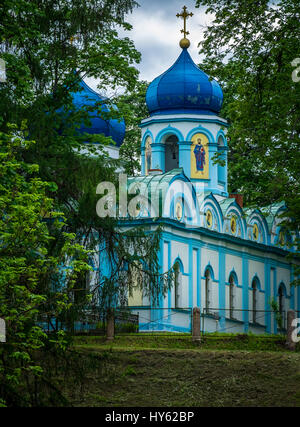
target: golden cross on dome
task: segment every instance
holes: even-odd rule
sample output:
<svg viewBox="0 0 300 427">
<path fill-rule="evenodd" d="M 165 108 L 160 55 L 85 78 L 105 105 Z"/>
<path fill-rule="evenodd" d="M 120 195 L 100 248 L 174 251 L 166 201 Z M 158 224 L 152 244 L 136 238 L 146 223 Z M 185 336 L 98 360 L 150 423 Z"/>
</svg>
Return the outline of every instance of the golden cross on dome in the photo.
<svg viewBox="0 0 300 427">
<path fill-rule="evenodd" d="M 189 35 L 189 33 L 186 29 L 186 22 L 188 18 L 193 16 L 193 15 L 192 11 L 190 14 L 187 10 L 187 8 L 185 5 L 181 14 L 177 13 L 176 17 L 181 18 L 179 17 L 183 18 L 184 22 L 184 29 L 180 31 L 184 34 L 184 38 L 186 38 L 186 35 Z"/>
<path fill-rule="evenodd" d="M 79 39 L 79 36 L 75 35 L 72 35 L 69 40 L 71 45 L 73 45 L 74 41 L 77 39 Z"/>
</svg>

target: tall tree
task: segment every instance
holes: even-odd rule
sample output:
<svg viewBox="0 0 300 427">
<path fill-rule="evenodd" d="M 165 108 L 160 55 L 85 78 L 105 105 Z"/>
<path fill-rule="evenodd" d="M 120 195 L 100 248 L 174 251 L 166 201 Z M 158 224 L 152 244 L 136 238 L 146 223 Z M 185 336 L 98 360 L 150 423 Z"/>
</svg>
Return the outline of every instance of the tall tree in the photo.
<svg viewBox="0 0 300 427">
<path fill-rule="evenodd" d="M 117 98 L 118 105 L 125 119 L 126 125 L 126 133 L 125 138 L 120 150 L 120 156 L 123 162 L 123 166 L 126 173 L 131 176 L 135 176 L 140 171 L 141 139 L 141 130 L 139 126 L 142 120 L 149 115 L 145 99 L 148 83 L 145 81 L 139 81 L 134 89 L 128 93 L 122 95 Z"/>
<path fill-rule="evenodd" d="M 0 345 L 0 406 L 34 406 L 60 402 L 62 396 L 51 377 L 41 362 L 42 356 L 51 351 L 54 359 L 59 363 L 60 357 L 58 350 L 66 345 L 64 330 L 50 337 L 44 333 L 41 322 L 49 318 L 57 318 L 63 313 L 67 313 L 72 300 L 71 296 L 79 278 L 89 269 L 87 262 L 87 252 L 75 240 L 75 236 L 70 233 L 64 233 L 60 243 L 56 242 L 56 254 L 52 249 L 55 231 L 59 232 L 64 227 L 63 214 L 53 210 L 53 200 L 45 193 L 53 191 L 53 185 L 41 180 L 38 175 L 38 165 L 25 163 L 20 153 L 33 142 L 24 140 L 24 134 L 13 126 L 8 134 L 0 132 L 0 238 L 1 242 L 0 253 L 0 318 L 5 320 L 6 328 L 6 342 Z M 67 270 L 62 269 L 62 265 L 69 266 Z M 56 286 L 63 281 L 65 286 Z M 51 221 L 51 228 L 47 225 Z"/>
<path fill-rule="evenodd" d="M 73 104 L 73 94 L 80 90 L 80 79 L 86 76 L 100 79 L 99 88 L 114 89 L 120 86 L 130 92 L 135 90 L 138 73 L 133 64 L 141 59 L 129 38 L 120 39 L 117 31 L 119 26 L 130 30 L 129 25 L 124 22 L 124 15 L 137 5 L 134 0 L 67 0 L 63 1 L 53 0 L 22 2 L 15 0 L 6 0 L 1 5 L 1 57 L 6 61 L 7 81 L 0 86 L 1 103 L 0 112 L 2 131 L 6 129 L 6 122 L 20 123 L 27 119 L 30 137 L 37 142 L 22 154 L 26 162 L 38 163 L 41 178 L 48 182 L 53 182 L 57 190 L 54 197 L 55 207 L 66 215 L 66 231 L 76 234 L 77 241 L 94 251 L 95 260 L 99 255 L 99 244 L 105 242 L 104 249 L 108 254 L 108 260 L 115 260 L 119 269 L 126 271 L 125 265 L 135 261 L 139 247 L 140 257 L 147 258 L 149 283 L 159 283 L 151 278 L 156 262 L 155 246 L 151 245 L 145 255 L 137 237 L 144 239 L 140 230 L 135 236 L 135 251 L 130 250 L 134 237 L 125 238 L 125 234 L 119 231 L 117 219 L 99 218 L 96 213 L 96 189 L 98 182 L 109 181 L 118 186 L 117 166 L 118 162 L 111 160 L 101 146 L 112 141 L 102 135 L 80 134 L 77 128 L 84 123 L 87 127 L 90 122 L 89 114 L 94 107 L 84 106 L 79 108 Z M 109 112 L 102 111 L 100 102 L 96 105 L 99 115 L 106 119 L 120 117 L 120 113 L 112 107 Z M 94 145 L 86 142 L 99 142 L 97 154 Z M 114 283 L 119 281 L 119 275 L 113 275 Z M 104 282 L 101 276 L 98 280 L 98 287 Z M 121 247 L 125 253 L 120 254 Z"/>
</svg>

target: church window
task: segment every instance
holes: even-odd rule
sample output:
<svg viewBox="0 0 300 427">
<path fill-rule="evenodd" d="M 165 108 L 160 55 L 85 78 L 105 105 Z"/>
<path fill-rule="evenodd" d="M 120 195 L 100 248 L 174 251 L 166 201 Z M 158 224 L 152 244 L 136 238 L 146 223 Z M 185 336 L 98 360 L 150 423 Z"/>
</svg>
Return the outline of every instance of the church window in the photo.
<svg viewBox="0 0 300 427">
<path fill-rule="evenodd" d="M 225 169 L 226 162 L 226 158 L 224 150 L 224 141 L 222 136 L 219 136 L 218 141 L 218 142 L 219 162 L 217 168 L 218 166 L 218 182 L 221 184 L 225 184 L 226 178 L 226 167 Z"/>
<path fill-rule="evenodd" d="M 148 175 L 151 168 L 152 158 L 151 140 L 150 136 L 149 138 L 148 136 L 145 143 L 145 175 Z"/>
<path fill-rule="evenodd" d="M 252 283 L 252 319 L 253 323 L 256 323 L 257 321 L 257 294 L 258 290 L 257 281 L 254 279 Z"/>
<path fill-rule="evenodd" d="M 279 312 L 282 317 L 284 314 L 284 286 L 282 283 L 279 287 L 278 291 L 279 301 Z"/>
<path fill-rule="evenodd" d="M 179 263 L 177 261 L 174 266 L 175 279 L 174 288 L 174 297 L 175 295 L 174 302 L 175 303 L 174 306 L 176 308 L 180 308 L 181 306 L 181 275 Z"/>
<path fill-rule="evenodd" d="M 210 305 L 210 296 L 211 288 L 210 290 L 211 284 L 211 275 L 209 270 L 208 268 L 205 272 L 205 305 L 206 313 L 210 312 L 209 311 Z"/>
<path fill-rule="evenodd" d="M 142 272 L 143 267 L 141 263 L 136 263 L 138 264 L 130 264 L 128 270 L 129 287 L 128 298 L 128 306 L 139 306 L 143 305 L 143 293 L 141 289 L 141 285 L 143 281 L 143 270 Z"/>
</svg>

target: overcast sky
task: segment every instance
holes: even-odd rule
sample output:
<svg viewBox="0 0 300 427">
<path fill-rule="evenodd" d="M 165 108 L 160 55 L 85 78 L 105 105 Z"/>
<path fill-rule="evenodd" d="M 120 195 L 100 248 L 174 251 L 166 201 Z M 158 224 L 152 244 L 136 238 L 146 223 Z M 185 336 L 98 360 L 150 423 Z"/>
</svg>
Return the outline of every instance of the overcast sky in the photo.
<svg viewBox="0 0 300 427">
<path fill-rule="evenodd" d="M 188 11 L 194 13 L 194 17 L 189 17 L 187 21 L 187 29 L 190 33 L 188 37 L 191 43 L 189 51 L 193 59 L 196 63 L 200 61 L 198 44 L 203 38 L 204 27 L 212 21 L 212 15 L 206 15 L 203 8 L 195 8 L 195 0 L 136 0 L 141 6 L 134 9 L 132 14 L 126 15 L 126 21 L 130 23 L 134 28 L 129 32 L 121 31 L 119 36 L 127 36 L 133 40 L 136 48 L 142 55 L 141 63 L 136 66 L 140 71 L 140 79 L 150 81 L 168 69 L 175 61 L 181 52 L 179 42 L 183 35 L 180 31 L 183 27 L 183 22 L 182 18 L 177 18 L 176 13 L 181 13 L 184 5 L 188 6 Z M 86 82 L 96 89 L 96 82 L 89 81 Z"/>
</svg>

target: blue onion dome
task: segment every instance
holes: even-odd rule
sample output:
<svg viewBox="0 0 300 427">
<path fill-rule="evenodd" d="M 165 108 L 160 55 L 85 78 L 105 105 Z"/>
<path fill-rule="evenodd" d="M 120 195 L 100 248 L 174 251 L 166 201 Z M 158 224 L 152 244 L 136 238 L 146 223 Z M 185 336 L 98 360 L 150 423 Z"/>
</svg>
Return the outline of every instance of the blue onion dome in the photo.
<svg viewBox="0 0 300 427">
<path fill-rule="evenodd" d="M 75 107 L 79 109 L 85 106 L 94 106 L 96 103 L 100 103 L 95 108 L 95 110 L 88 112 L 91 125 L 87 127 L 85 124 L 82 124 L 78 130 L 78 132 L 92 134 L 92 135 L 99 134 L 103 134 L 107 137 L 111 137 L 118 147 L 122 144 L 125 136 L 125 121 L 123 120 L 114 119 L 104 120 L 99 112 L 99 110 L 105 113 L 109 112 L 111 108 L 117 108 L 114 106 L 109 108 L 105 103 L 106 99 L 89 87 L 82 79 L 79 84 L 81 90 L 73 94 L 73 103 Z"/>
<path fill-rule="evenodd" d="M 146 101 L 150 115 L 167 114 L 184 114 L 188 113 L 197 114 L 218 114 L 221 109 L 223 101 L 223 93 L 221 88 L 217 81 L 209 78 L 207 74 L 196 66 L 186 48 L 183 48 L 182 52 L 174 64 L 164 73 L 152 81 L 147 90 L 146 97 Z"/>
</svg>

